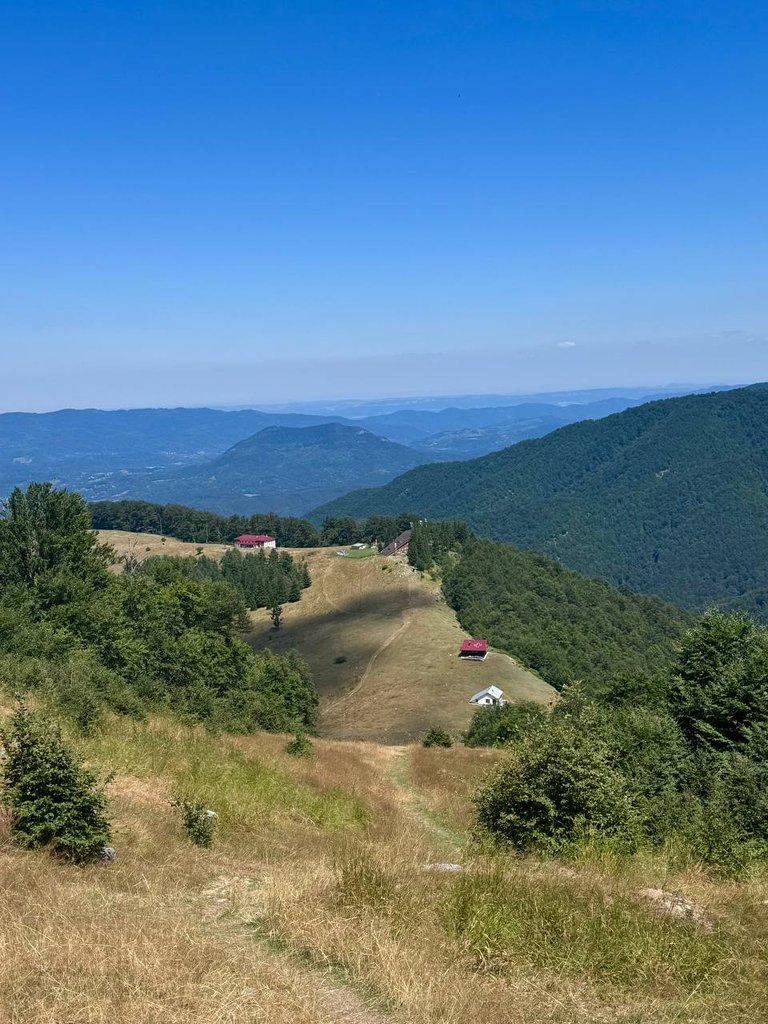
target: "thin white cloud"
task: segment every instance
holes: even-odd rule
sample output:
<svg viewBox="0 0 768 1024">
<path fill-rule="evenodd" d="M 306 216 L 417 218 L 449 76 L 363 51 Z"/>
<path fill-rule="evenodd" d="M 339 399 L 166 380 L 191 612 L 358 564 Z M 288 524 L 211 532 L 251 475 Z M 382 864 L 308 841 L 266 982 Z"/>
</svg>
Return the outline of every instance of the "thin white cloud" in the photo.
<svg viewBox="0 0 768 1024">
<path fill-rule="evenodd" d="M 557 347 L 563 349 L 568 349 L 576 347 L 576 342 L 572 341 L 562 341 L 557 343 Z"/>
</svg>

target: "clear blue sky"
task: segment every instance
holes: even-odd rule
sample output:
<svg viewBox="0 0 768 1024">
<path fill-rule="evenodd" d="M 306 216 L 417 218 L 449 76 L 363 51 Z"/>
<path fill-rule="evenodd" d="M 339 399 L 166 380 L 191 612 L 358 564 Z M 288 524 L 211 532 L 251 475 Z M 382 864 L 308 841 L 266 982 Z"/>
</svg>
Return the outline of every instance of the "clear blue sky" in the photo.
<svg viewBox="0 0 768 1024">
<path fill-rule="evenodd" d="M 768 10 L 764 3 L 606 0 L 602 2 L 273 2 L 269 0 L 152 2 L 6 0 L 0 7 L 0 282 L 0 408 L 266 402 L 341 396 L 537 390 L 675 381 L 734 382 L 768 378 Z"/>
</svg>

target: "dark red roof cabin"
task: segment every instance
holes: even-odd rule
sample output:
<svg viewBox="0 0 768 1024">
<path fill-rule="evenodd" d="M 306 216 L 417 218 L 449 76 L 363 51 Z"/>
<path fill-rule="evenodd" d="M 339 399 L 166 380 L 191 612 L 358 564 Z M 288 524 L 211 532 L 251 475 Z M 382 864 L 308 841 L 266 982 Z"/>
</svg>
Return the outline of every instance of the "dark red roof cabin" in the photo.
<svg viewBox="0 0 768 1024">
<path fill-rule="evenodd" d="M 478 639 L 465 639 L 462 644 L 459 655 L 462 658 L 472 660 L 484 660 L 488 652 L 488 645 L 486 640 Z"/>
<path fill-rule="evenodd" d="M 276 542 L 274 538 L 266 534 L 244 534 L 237 537 L 234 542 L 237 547 L 244 548 L 272 548 L 276 547 Z"/>
</svg>

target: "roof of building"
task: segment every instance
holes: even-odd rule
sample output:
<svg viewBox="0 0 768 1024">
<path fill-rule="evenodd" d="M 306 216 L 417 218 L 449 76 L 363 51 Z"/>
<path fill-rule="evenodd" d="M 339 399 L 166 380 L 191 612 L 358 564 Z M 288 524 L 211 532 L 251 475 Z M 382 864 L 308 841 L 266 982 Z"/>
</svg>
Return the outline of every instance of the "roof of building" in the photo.
<svg viewBox="0 0 768 1024">
<path fill-rule="evenodd" d="M 381 554 L 384 555 L 388 555 L 395 554 L 409 543 L 411 538 L 412 531 L 407 529 L 382 549 Z"/>
<path fill-rule="evenodd" d="M 503 696 L 503 690 L 494 685 L 489 685 L 472 696 L 469 703 L 475 703 L 485 696 L 489 696 L 496 700 L 500 700 Z"/>
<path fill-rule="evenodd" d="M 488 645 L 487 640 L 477 639 L 467 639 L 462 642 L 461 649 L 461 653 L 487 653 Z"/>
<path fill-rule="evenodd" d="M 260 543 L 271 542 L 275 540 L 272 536 L 265 534 L 244 534 L 235 538 L 236 542 L 247 543 Z"/>
</svg>

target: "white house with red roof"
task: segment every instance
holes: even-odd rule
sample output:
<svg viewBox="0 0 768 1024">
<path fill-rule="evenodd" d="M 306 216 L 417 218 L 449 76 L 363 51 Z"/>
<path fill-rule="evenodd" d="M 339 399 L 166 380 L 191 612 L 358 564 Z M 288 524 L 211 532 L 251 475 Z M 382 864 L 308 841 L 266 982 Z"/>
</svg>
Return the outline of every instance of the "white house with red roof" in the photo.
<svg viewBox="0 0 768 1024">
<path fill-rule="evenodd" d="M 276 539 L 266 534 L 244 534 L 237 537 L 234 542 L 237 547 L 243 549 L 267 549 L 276 547 Z"/>
</svg>

